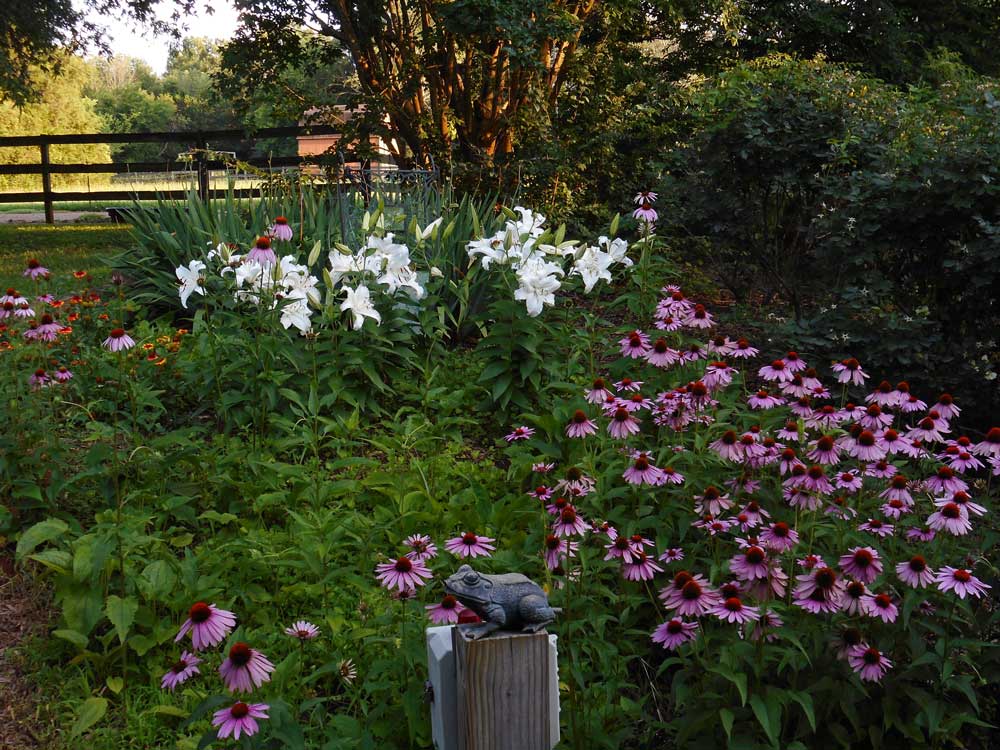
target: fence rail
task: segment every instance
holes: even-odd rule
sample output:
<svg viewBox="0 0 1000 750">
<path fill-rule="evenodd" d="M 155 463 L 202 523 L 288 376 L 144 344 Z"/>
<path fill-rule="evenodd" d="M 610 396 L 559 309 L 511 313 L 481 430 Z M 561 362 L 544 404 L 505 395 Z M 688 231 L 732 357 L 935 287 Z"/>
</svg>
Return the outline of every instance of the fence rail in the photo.
<svg viewBox="0 0 1000 750">
<path fill-rule="evenodd" d="M 39 162 L 34 164 L 0 164 L 0 175 L 42 175 L 42 191 L 0 193 L 0 203 L 44 202 L 46 223 L 54 223 L 53 203 L 57 201 L 157 199 L 161 198 L 183 198 L 188 193 L 184 190 L 156 190 L 53 191 L 51 178 L 52 174 L 124 174 L 132 172 L 155 173 L 189 172 L 197 181 L 198 194 L 204 199 L 225 196 L 229 191 L 212 189 L 209 180 L 211 170 L 227 169 L 232 166 L 230 162 L 208 158 L 210 140 L 251 140 L 260 138 L 339 135 L 341 129 L 329 126 L 291 126 L 261 129 L 254 131 L 232 130 L 99 134 L 48 134 L 0 137 L 0 148 L 34 146 L 39 147 Z M 50 162 L 51 145 L 143 143 L 183 143 L 198 150 L 193 161 L 167 161 L 120 163 L 85 163 L 57 164 Z M 284 157 L 244 159 L 241 163 L 263 168 L 285 168 L 315 165 L 318 159 L 308 156 L 289 156 Z M 346 176 L 349 181 L 365 180 L 374 173 L 369 170 L 351 170 Z M 238 195 L 253 195 L 254 188 L 236 189 Z"/>
</svg>

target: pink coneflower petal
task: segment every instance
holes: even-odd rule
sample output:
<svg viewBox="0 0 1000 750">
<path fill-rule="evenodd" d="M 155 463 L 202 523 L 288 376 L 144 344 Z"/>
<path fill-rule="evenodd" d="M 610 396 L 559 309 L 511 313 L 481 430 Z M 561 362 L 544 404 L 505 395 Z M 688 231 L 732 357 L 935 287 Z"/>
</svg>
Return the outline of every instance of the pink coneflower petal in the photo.
<svg viewBox="0 0 1000 750">
<path fill-rule="evenodd" d="M 192 646 L 196 652 L 222 643 L 235 627 L 236 619 L 233 613 L 217 608 L 215 604 L 208 605 L 203 602 L 197 602 L 190 608 L 189 617 L 182 625 L 175 641 L 180 641 L 189 630 L 191 632 Z"/>
<path fill-rule="evenodd" d="M 200 673 L 197 666 L 202 660 L 187 651 L 183 651 L 179 659 L 162 678 L 161 683 L 161 688 L 173 692 L 176 687 L 181 684 L 194 675 Z"/>
<path fill-rule="evenodd" d="M 274 671 L 274 665 L 259 652 L 242 642 L 237 642 L 231 648 L 227 657 L 219 667 L 219 672 L 223 679 L 227 690 L 236 693 L 249 693 L 271 679 L 269 674 Z"/>
<path fill-rule="evenodd" d="M 654 643 L 659 643 L 667 650 L 675 650 L 684 643 L 697 639 L 698 622 L 688 622 L 679 618 L 674 618 L 665 622 L 656 628 L 651 637 Z"/>
<path fill-rule="evenodd" d="M 237 702 L 231 707 L 222 709 L 213 714 L 212 725 L 217 728 L 217 737 L 222 740 L 232 736 L 235 740 L 239 740 L 241 736 L 252 736 L 260 730 L 256 719 L 267 719 L 269 706 L 263 703 L 249 704 L 242 702 Z"/>
<path fill-rule="evenodd" d="M 886 671 L 892 667 L 892 662 L 874 648 L 863 643 L 852 648 L 848 653 L 848 661 L 853 670 L 858 673 L 862 681 L 880 681 Z"/>
<path fill-rule="evenodd" d="M 300 640 L 310 640 L 319 636 L 319 628 L 315 625 L 303 620 L 293 622 L 291 626 L 284 629 L 285 634 Z"/>
</svg>

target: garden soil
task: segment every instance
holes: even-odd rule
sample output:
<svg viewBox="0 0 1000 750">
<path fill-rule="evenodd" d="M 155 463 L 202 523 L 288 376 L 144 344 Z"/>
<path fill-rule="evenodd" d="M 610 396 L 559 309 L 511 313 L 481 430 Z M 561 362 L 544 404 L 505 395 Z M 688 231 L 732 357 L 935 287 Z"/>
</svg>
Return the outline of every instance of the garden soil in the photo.
<svg viewBox="0 0 1000 750">
<path fill-rule="evenodd" d="M 39 711 L 37 690 L 26 673 L 25 666 L 17 653 L 18 647 L 33 636 L 44 632 L 51 616 L 48 594 L 29 578 L 15 571 L 13 559 L 0 551 L 0 748 L 23 750 L 45 747 L 43 738 L 49 733 Z"/>
</svg>

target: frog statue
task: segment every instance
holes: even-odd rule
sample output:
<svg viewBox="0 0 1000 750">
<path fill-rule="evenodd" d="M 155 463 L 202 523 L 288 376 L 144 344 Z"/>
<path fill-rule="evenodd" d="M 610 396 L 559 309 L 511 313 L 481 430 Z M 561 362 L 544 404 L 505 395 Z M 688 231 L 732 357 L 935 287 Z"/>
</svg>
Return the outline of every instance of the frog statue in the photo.
<svg viewBox="0 0 1000 750">
<path fill-rule="evenodd" d="M 522 574 L 510 573 L 499 575 L 488 575 L 477 572 L 468 565 L 462 565 L 457 572 L 444 581 L 445 590 L 482 619 L 482 623 L 462 628 L 469 639 L 479 639 L 499 629 L 536 633 L 555 620 L 555 616 L 560 610 L 550 607 L 546 594 L 541 587 Z"/>
</svg>

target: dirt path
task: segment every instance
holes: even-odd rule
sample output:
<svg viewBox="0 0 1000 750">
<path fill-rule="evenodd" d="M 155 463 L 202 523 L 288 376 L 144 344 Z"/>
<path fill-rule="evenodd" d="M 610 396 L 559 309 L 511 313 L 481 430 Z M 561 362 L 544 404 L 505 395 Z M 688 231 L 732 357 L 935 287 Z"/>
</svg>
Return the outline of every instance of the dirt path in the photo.
<svg viewBox="0 0 1000 750">
<path fill-rule="evenodd" d="M 47 746 L 43 738 L 50 733 L 38 712 L 36 691 L 24 672 L 25 666 L 14 650 L 27 639 L 46 629 L 51 615 L 48 594 L 15 570 L 11 558 L 0 551 L 0 748 L 15 750 L 30 750 Z"/>
</svg>

